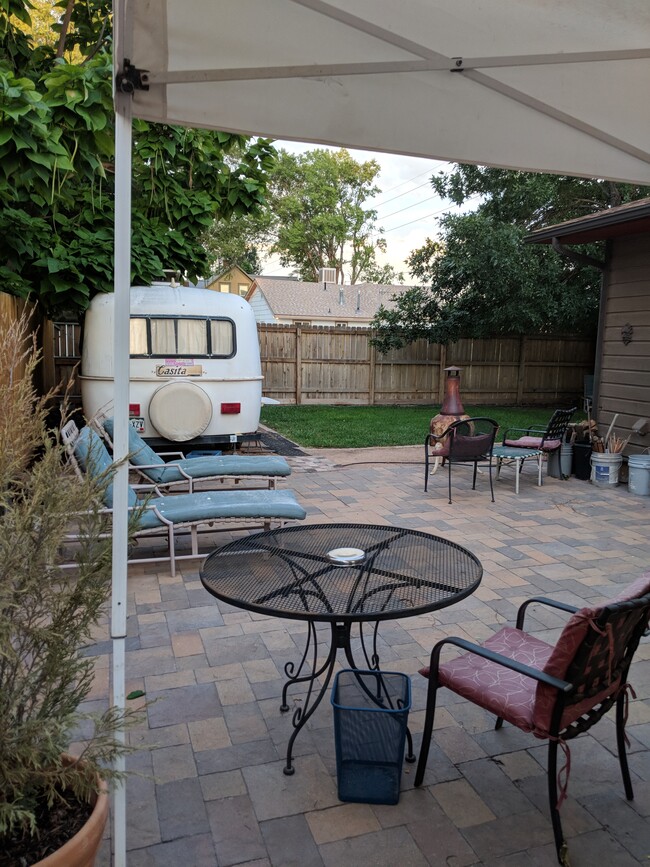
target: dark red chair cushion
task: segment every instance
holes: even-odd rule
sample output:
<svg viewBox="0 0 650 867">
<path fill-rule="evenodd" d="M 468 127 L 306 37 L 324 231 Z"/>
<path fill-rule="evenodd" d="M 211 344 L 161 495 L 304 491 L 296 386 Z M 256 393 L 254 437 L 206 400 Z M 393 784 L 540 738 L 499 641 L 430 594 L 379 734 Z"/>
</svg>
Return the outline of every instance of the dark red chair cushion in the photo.
<svg viewBox="0 0 650 867">
<path fill-rule="evenodd" d="M 447 686 L 455 692 L 523 730 L 541 737 L 548 737 L 553 708 L 557 698 L 557 690 L 470 652 L 438 666 L 440 686 Z M 588 629 L 597 629 L 596 622 L 603 606 L 583 608 L 573 614 L 564 628 L 555 647 L 516 628 L 504 627 L 482 644 L 485 648 L 564 680 Z M 603 689 L 578 702 L 566 706 L 561 720 L 560 731 L 618 690 L 621 681 L 604 678 Z M 650 571 L 626 587 L 610 604 L 641 597 L 650 592 Z M 596 642 L 591 655 L 584 661 L 583 670 L 602 668 L 603 642 L 606 648 L 613 648 L 616 638 L 605 632 L 602 642 Z M 429 677 L 429 668 L 419 670 L 424 677 Z"/>
<path fill-rule="evenodd" d="M 515 440 L 507 439 L 509 440 L 504 441 L 504 446 L 516 447 L 517 448 L 542 449 L 545 451 L 554 451 L 561 447 L 561 440 L 547 440 L 542 444 L 542 437 L 525 436 Z"/>
</svg>

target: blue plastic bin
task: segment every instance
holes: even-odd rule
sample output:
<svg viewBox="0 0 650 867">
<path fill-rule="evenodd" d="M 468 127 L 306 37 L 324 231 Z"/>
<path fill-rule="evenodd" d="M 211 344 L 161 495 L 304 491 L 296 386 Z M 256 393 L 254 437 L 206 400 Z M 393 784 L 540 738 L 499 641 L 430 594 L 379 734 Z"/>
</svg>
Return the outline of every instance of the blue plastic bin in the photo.
<svg viewBox="0 0 650 867">
<path fill-rule="evenodd" d="M 399 799 L 400 783 L 409 711 L 411 704 L 411 679 L 403 673 L 344 669 L 336 675 L 332 691 L 331 702 L 333 707 L 338 785 L 338 796 L 341 801 L 375 804 L 397 804 Z"/>
</svg>

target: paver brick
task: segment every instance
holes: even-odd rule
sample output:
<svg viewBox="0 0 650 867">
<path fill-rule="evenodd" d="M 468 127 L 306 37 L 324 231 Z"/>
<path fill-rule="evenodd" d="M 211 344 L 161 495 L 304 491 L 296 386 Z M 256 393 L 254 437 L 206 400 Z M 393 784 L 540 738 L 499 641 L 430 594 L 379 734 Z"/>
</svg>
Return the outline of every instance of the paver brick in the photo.
<svg viewBox="0 0 650 867">
<path fill-rule="evenodd" d="M 286 664 L 299 662 L 306 639 L 306 623 L 247 612 L 209 597 L 199 579 L 199 563 L 182 562 L 174 579 L 166 567 L 141 566 L 130 569 L 127 630 L 127 690 L 146 690 L 146 723 L 128 733 L 130 742 L 148 748 L 128 757 L 128 767 L 144 774 L 127 782 L 128 828 L 129 867 L 167 867 L 173 865 L 282 867 L 335 864 L 339 867 L 431 865 L 447 867 L 549 867 L 556 863 L 546 789 L 546 743 L 507 724 L 495 732 L 493 717 L 446 689 L 440 690 L 429 759 L 423 787 L 413 789 L 414 767 L 405 763 L 397 806 L 342 804 L 337 798 L 335 749 L 328 695 L 300 734 L 294 748 L 295 776 L 282 774 L 292 718 L 278 711 Z M 536 487 L 534 473 L 525 475 L 517 498 L 511 474 L 497 485 L 494 505 L 485 490 L 471 491 L 471 474 L 454 476 L 454 504 L 447 505 L 444 480 L 424 494 L 421 464 L 353 464 L 337 468 L 335 458 L 308 457 L 304 469 L 296 462 L 290 485 L 308 509 L 307 523 L 350 520 L 381 525 L 391 523 L 439 534 L 473 550 L 485 566 L 482 584 L 469 599 L 438 612 L 382 624 L 379 651 L 385 663 L 413 677 L 410 723 L 417 753 L 423 724 L 427 682 L 417 674 L 435 642 L 451 634 L 482 642 L 505 623 L 512 624 L 517 606 L 532 595 L 544 595 L 575 604 L 597 604 L 615 595 L 650 564 L 649 498 L 632 498 L 624 488 L 599 490 L 584 482 L 546 479 L 543 488 Z M 638 689 L 629 709 L 630 763 L 636 800 L 624 800 L 612 713 L 589 733 L 571 741 L 572 771 L 562 814 L 572 867 L 606 863 L 622 867 L 647 862 L 650 819 L 650 641 L 643 640 L 629 679 Z M 87 710 L 104 709 L 108 699 L 111 645 L 107 619 L 94 632 L 86 654 L 96 656 L 96 677 Z M 527 615 L 526 627 L 540 639 L 555 642 L 566 616 L 545 608 L 534 608 Z M 319 658 L 329 647 L 329 626 L 318 626 Z M 300 685 L 290 690 L 290 706 L 301 707 L 306 689 Z M 110 827 L 97 865 L 110 865 Z M 246 533 L 214 536 L 217 545 Z"/>
</svg>

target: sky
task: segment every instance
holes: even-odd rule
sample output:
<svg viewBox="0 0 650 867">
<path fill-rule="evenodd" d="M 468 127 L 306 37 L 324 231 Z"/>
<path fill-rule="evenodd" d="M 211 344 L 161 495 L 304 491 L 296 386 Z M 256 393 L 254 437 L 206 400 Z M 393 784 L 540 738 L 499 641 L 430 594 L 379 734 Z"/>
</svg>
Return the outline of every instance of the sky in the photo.
<svg viewBox="0 0 650 867">
<path fill-rule="evenodd" d="M 367 205 L 377 210 L 377 227 L 383 228 L 387 246 L 386 254 L 377 251 L 378 264 L 391 264 L 397 272 L 403 272 L 406 285 L 411 280 L 405 260 L 412 251 L 422 246 L 429 237 L 436 238 L 438 233 L 438 220 L 446 211 L 459 211 L 456 207 L 434 194 L 430 184 L 431 176 L 447 169 L 450 163 L 428 159 L 349 149 L 351 156 L 360 163 L 374 158 L 382 168 L 375 184 L 382 190 L 374 198 L 368 200 Z M 275 146 L 293 153 L 301 153 L 323 146 L 276 140 Z M 264 261 L 263 273 L 269 275 L 289 273 L 290 269 L 282 268 L 277 254 Z"/>
</svg>

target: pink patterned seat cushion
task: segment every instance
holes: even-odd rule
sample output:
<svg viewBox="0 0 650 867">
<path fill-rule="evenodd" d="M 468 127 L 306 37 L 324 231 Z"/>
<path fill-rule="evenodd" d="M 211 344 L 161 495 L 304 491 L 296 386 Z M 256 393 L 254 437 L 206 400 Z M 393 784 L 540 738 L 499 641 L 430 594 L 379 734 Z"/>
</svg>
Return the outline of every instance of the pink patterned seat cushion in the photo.
<svg viewBox="0 0 650 867">
<path fill-rule="evenodd" d="M 511 446 L 509 447 L 542 449 L 545 451 L 553 451 L 561 447 L 561 440 L 547 440 L 542 444 L 542 437 L 524 436 L 515 440 L 508 439 L 504 441 L 504 446 Z"/>
<path fill-rule="evenodd" d="M 439 666 L 440 684 L 449 687 L 455 692 L 525 731 L 533 731 L 533 715 L 537 684 L 534 680 L 469 652 Z M 485 648 L 536 669 L 543 669 L 553 650 L 552 646 L 516 628 L 505 627 L 484 642 Z M 429 668 L 420 671 L 426 678 L 429 674 Z"/>
<path fill-rule="evenodd" d="M 560 679 L 565 678 L 579 648 L 590 629 L 595 629 L 603 639 L 594 642 L 589 656 L 581 661 L 580 670 L 592 673 L 592 684 L 598 691 L 581 700 L 579 690 L 574 695 L 577 700 L 565 707 L 559 727 L 561 731 L 621 688 L 620 678 L 611 679 L 609 669 L 617 641 L 610 624 L 604 631 L 599 630 L 596 621 L 602 611 L 600 606 L 580 609 L 572 615 L 554 646 L 513 627 L 505 627 L 484 642 L 484 648 Z M 439 665 L 439 683 L 514 725 L 539 737 L 548 737 L 551 717 L 558 695 L 556 689 L 470 652 Z M 650 572 L 647 572 L 623 589 L 611 603 L 616 603 L 642 597 L 650 593 Z M 429 678 L 429 667 L 420 670 L 420 674 Z M 621 633 L 624 645 L 626 635 Z"/>
</svg>

